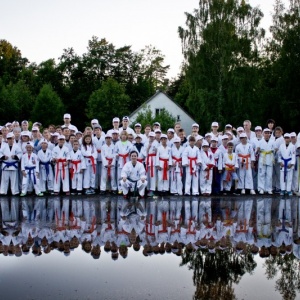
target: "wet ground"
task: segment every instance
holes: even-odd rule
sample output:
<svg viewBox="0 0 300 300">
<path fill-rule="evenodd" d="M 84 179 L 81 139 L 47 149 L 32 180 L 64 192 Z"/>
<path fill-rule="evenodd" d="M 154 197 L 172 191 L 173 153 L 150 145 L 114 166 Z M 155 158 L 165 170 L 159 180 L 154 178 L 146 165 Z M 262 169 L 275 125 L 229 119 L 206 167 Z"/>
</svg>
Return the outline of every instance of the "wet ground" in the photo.
<svg viewBox="0 0 300 300">
<path fill-rule="evenodd" d="M 86 198 L 82 196 L 45 197 L 39 198 L 0 197 L 1 208 L 0 255 L 0 287 L 1 299 L 265 299 L 299 299 L 300 277 L 300 225 L 299 221 L 300 209 L 300 201 L 298 197 L 287 198 L 251 196 L 217 198 L 219 197 L 169 197 L 141 200 L 133 199 L 125 200 L 121 197 L 100 197 L 97 195 Z"/>
</svg>

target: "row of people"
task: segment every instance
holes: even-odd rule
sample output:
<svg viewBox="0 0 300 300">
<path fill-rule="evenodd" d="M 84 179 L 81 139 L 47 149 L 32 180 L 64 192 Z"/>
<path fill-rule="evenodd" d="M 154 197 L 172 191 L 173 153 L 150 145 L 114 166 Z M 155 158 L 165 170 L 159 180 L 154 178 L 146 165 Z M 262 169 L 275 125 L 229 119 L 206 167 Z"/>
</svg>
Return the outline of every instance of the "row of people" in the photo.
<svg viewBox="0 0 300 300">
<path fill-rule="evenodd" d="M 36 194 L 47 191 L 58 193 L 62 182 L 64 192 L 69 193 L 71 188 L 73 193 L 80 193 L 84 190 L 87 195 L 93 193 L 98 188 L 103 195 L 108 188 L 114 193 L 127 193 L 128 188 L 136 187 L 136 183 L 130 183 L 127 177 L 123 181 L 122 169 L 130 160 L 130 152 L 136 151 L 138 164 L 143 163 L 146 172 L 133 180 L 140 179 L 140 193 L 142 197 L 146 186 L 150 197 L 156 191 L 163 193 L 169 191 L 173 194 L 199 195 L 199 193 L 206 195 L 223 191 L 224 195 L 233 188 L 237 194 L 239 189 L 243 195 L 248 188 L 251 194 L 255 193 L 256 188 L 260 194 L 266 193 L 272 194 L 274 188 L 289 195 L 293 192 L 298 193 L 299 189 L 299 144 L 295 133 L 278 137 L 282 131 L 275 128 L 274 133 L 268 127 L 262 132 L 261 127 L 256 127 L 255 134 L 248 135 L 246 130 L 237 127 L 237 137 L 232 136 L 231 125 L 226 125 L 227 130 L 223 136 L 217 132 L 218 126 L 216 122 L 212 122 L 212 133 L 206 134 L 204 138 L 198 134 L 199 124 L 192 124 L 192 134 L 185 139 L 183 130 L 178 129 L 177 134 L 174 129 L 169 129 L 166 135 L 161 132 L 159 122 L 154 124 L 155 131 L 151 131 L 151 126 L 142 134 L 140 124 L 135 124 L 135 132 L 128 126 L 129 118 L 124 116 L 122 129 L 118 127 L 120 121 L 117 117 L 113 119 L 114 128 L 105 135 L 97 120 L 92 120 L 93 129 L 86 130 L 85 134 L 77 139 L 73 133 L 78 133 L 77 128 L 69 123 L 63 129 L 62 134 L 53 133 L 50 140 L 48 130 L 41 139 L 37 138 L 39 130 L 37 125 L 33 127 L 32 134 L 26 130 L 21 132 L 22 142 L 17 141 L 13 132 L 7 132 L 0 148 L 3 173 L 0 190 L 1 194 L 6 194 L 9 180 L 11 180 L 12 194 L 18 194 L 18 187 L 22 191 L 22 195 L 26 194 L 29 184 L 35 183 Z M 127 166 L 127 173 L 134 169 L 132 165 Z M 70 120 L 70 116 L 66 114 L 63 120 Z M 134 136 L 134 140 L 129 140 L 129 135 Z M 18 162 L 24 161 L 23 168 Z M 245 129 L 248 123 L 244 121 Z M 37 154 L 37 158 L 32 157 Z"/>
</svg>

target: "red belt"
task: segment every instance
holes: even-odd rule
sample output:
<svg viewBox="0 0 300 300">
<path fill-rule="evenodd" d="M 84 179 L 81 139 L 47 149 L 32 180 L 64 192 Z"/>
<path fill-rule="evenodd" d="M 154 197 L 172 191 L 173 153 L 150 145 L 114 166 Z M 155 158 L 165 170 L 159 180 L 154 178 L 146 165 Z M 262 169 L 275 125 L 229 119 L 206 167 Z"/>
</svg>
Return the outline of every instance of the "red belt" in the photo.
<svg viewBox="0 0 300 300">
<path fill-rule="evenodd" d="M 96 169 L 95 160 L 93 156 L 86 156 L 87 159 L 88 157 L 91 161 L 92 166 L 93 170 L 94 175 L 96 173 Z"/>
<path fill-rule="evenodd" d="M 147 155 L 146 166 L 146 170 L 148 173 L 148 169 L 150 161 L 149 157 L 150 158 L 151 157 L 150 173 L 150 177 L 154 177 L 154 169 L 153 158 L 151 158 L 156 156 L 156 154 L 154 153 L 150 154 Z"/>
<path fill-rule="evenodd" d="M 210 177 L 210 170 L 214 168 L 216 166 L 213 164 L 207 164 L 208 170 L 207 169 L 206 173 L 207 171 L 206 178 L 208 181 Z"/>
<path fill-rule="evenodd" d="M 153 223 L 152 225 L 153 219 L 153 214 L 150 214 L 150 218 L 149 220 L 150 224 L 149 223 L 146 223 L 146 234 L 148 235 L 153 236 L 156 234 L 152 232 L 152 227 Z M 149 225 L 150 225 L 150 233 L 148 229 Z"/>
<path fill-rule="evenodd" d="M 241 154 L 238 154 L 239 157 L 247 159 L 246 160 L 246 170 L 248 170 L 248 166 L 249 158 L 251 157 L 250 154 L 245 155 Z"/>
<path fill-rule="evenodd" d="M 167 159 L 159 158 L 160 161 L 163 161 L 164 165 L 163 163 L 163 180 L 168 180 L 168 163 L 169 159 Z"/>
<path fill-rule="evenodd" d="M 81 162 L 81 160 L 73 160 L 72 162 L 71 160 L 72 166 L 71 170 L 70 168 L 71 180 L 72 180 L 74 176 L 74 172 L 75 173 L 77 173 L 78 168 L 78 164 L 82 163 Z M 75 167 L 75 172 L 74 171 L 74 165 Z"/>
<path fill-rule="evenodd" d="M 225 168 L 226 172 L 227 170 L 226 181 L 231 181 L 231 173 L 233 173 L 235 169 L 235 165 L 231 164 L 225 164 L 226 167 Z"/>
<path fill-rule="evenodd" d="M 119 154 L 119 156 L 123 158 L 123 167 L 126 163 L 127 159 L 128 156 L 129 158 L 129 153 L 125 153 L 127 154 Z"/>
<path fill-rule="evenodd" d="M 166 219 L 167 215 L 167 212 L 162 212 L 162 230 L 158 231 L 160 233 L 167 232 L 167 217 Z"/>
<path fill-rule="evenodd" d="M 190 173 L 190 175 L 193 175 L 193 161 L 194 161 L 196 165 L 197 157 L 188 157 L 189 161 Z M 196 171 L 195 174 L 196 176 Z"/>
<path fill-rule="evenodd" d="M 57 159 L 56 162 L 57 163 L 56 168 L 56 183 L 58 179 L 59 168 L 59 164 L 61 163 L 63 168 L 62 167 L 63 181 L 65 178 L 65 168 L 64 164 L 67 160 L 65 158 L 63 159 Z"/>
<path fill-rule="evenodd" d="M 180 164 L 178 163 L 182 162 L 182 158 L 178 158 L 174 156 L 172 156 L 172 159 L 175 160 L 176 164 Z M 181 177 L 183 175 L 182 168 L 183 167 L 180 167 L 180 171 Z"/>
<path fill-rule="evenodd" d="M 141 163 L 143 163 L 143 159 L 139 158 L 137 158 L 137 161 Z"/>
<path fill-rule="evenodd" d="M 110 179 L 111 175 L 111 166 L 113 159 L 114 158 L 106 158 L 107 162 L 108 161 L 107 175 Z"/>
<path fill-rule="evenodd" d="M 97 149 L 97 153 L 101 153 L 101 149 Z"/>
</svg>

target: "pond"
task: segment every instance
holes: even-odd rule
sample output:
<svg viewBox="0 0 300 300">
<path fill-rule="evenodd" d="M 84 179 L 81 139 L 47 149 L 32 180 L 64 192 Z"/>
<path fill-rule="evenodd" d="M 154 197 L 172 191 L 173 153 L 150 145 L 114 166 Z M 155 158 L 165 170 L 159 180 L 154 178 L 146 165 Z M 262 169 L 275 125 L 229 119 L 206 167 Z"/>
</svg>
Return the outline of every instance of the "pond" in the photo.
<svg viewBox="0 0 300 300">
<path fill-rule="evenodd" d="M 126 200 L 121 197 L 107 197 L 91 196 L 83 198 L 79 196 L 39 198 L 0 197 L 1 207 L 0 258 L 0 287 L 1 299 L 184 299 L 299 299 L 300 279 L 300 225 L 299 221 L 300 209 L 300 199 L 295 197 L 288 198 L 251 196 L 238 197 L 168 197 L 153 199 L 133 199 Z"/>
</svg>

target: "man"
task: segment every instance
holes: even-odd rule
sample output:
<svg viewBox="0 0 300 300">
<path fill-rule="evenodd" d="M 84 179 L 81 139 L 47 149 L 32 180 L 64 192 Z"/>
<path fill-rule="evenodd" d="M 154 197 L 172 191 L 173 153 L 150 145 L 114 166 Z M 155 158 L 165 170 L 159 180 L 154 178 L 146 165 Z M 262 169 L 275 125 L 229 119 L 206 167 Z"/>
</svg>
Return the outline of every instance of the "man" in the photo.
<svg viewBox="0 0 300 300">
<path fill-rule="evenodd" d="M 112 135 L 113 131 L 118 131 L 119 133 L 119 129 L 120 119 L 118 117 L 114 117 L 112 121 L 113 128 L 107 131 L 107 135 L 108 134 Z"/>
<path fill-rule="evenodd" d="M 141 133 L 142 127 L 140 123 L 136 123 L 134 126 L 134 128 L 135 134 L 140 136 L 142 140 L 142 143 L 145 144 L 147 140 L 147 137 L 143 134 Z"/>
<path fill-rule="evenodd" d="M 124 197 L 127 198 L 129 190 L 133 192 L 137 192 L 138 193 L 140 198 L 143 198 L 145 193 L 145 189 L 147 185 L 146 176 L 146 172 L 143 164 L 137 161 L 138 154 L 137 152 L 133 150 L 130 154 L 130 161 L 126 162 L 122 169 L 121 174 L 121 186 Z"/>
<path fill-rule="evenodd" d="M 122 125 L 119 129 L 119 131 L 120 135 L 122 131 L 126 131 L 128 134 L 132 134 L 134 137 L 134 131 L 133 129 L 129 127 L 129 118 L 128 116 L 124 116 L 122 119 Z"/>
<path fill-rule="evenodd" d="M 65 126 L 69 127 L 71 124 L 71 115 L 69 113 L 65 113 L 67 114 L 64 114 L 63 121 L 64 119 L 64 126 Z M 76 130 L 74 131 L 78 131 L 77 127 L 75 125 Z"/>
<path fill-rule="evenodd" d="M 247 136 L 248 141 L 249 141 L 254 138 L 256 137 L 255 132 L 251 131 L 251 121 L 249 120 L 245 120 L 243 123 L 244 129 Z"/>
</svg>

